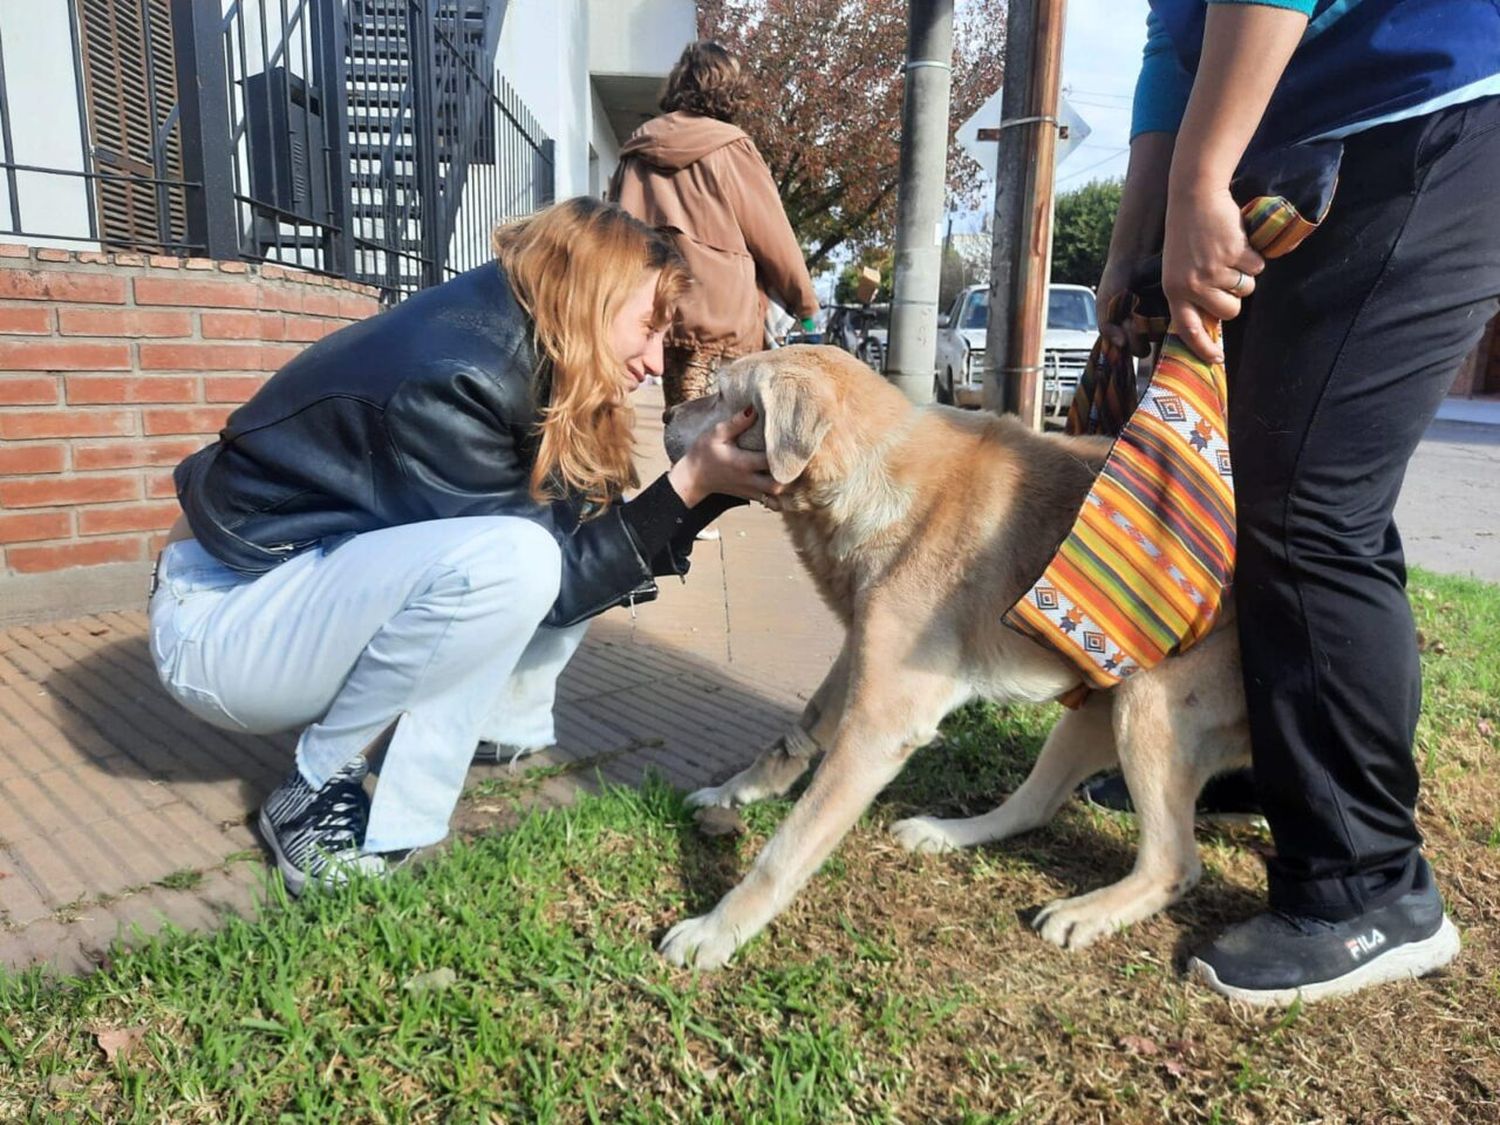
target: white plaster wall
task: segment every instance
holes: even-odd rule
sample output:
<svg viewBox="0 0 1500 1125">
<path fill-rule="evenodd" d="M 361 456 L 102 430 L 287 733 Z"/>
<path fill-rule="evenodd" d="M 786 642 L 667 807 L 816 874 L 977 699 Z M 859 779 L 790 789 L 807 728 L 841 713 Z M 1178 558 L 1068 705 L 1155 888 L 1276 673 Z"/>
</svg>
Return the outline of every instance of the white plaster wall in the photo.
<svg viewBox="0 0 1500 1125">
<path fill-rule="evenodd" d="M 76 90 L 76 63 L 71 41 L 68 12 L 72 0 L 0 0 L 0 22 L 12 142 L 11 162 L 81 172 L 84 168 L 84 143 L 81 135 Z M 20 206 L 21 229 L 55 235 L 88 237 L 89 182 L 79 177 L 17 171 L 15 198 Z M 14 231 L 9 177 L 0 173 L 0 231 Z M 88 243 L 27 236 L 28 244 L 88 249 Z M 0 236 L 14 241 L 19 235 Z"/>
<path fill-rule="evenodd" d="M 589 70 L 597 74 L 668 74 L 685 45 L 696 38 L 696 5 L 693 0 L 588 0 L 588 18 L 591 32 Z"/>
<path fill-rule="evenodd" d="M 586 0 L 510 0 L 496 58 L 497 69 L 508 79 L 555 144 L 555 196 L 560 199 L 588 192 L 588 146 L 593 133 L 592 104 L 588 66 L 589 29 Z"/>
</svg>

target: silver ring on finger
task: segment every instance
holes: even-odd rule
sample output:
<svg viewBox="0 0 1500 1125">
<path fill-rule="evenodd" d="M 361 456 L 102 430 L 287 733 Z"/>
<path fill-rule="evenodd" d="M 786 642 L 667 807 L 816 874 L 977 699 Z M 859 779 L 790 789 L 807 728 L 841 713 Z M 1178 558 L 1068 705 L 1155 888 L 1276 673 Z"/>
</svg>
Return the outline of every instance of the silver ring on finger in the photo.
<svg viewBox="0 0 1500 1125">
<path fill-rule="evenodd" d="M 1237 269 L 1237 278 L 1234 284 L 1226 291 L 1236 298 L 1242 297 L 1242 288 L 1247 278 L 1246 273 L 1242 270 Z"/>
</svg>

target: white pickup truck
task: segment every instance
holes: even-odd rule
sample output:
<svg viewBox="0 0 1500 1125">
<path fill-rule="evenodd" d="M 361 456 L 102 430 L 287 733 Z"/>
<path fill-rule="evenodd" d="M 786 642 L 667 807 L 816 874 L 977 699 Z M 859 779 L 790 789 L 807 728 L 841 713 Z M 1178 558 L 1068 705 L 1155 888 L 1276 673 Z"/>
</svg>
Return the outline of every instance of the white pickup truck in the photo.
<svg viewBox="0 0 1500 1125">
<path fill-rule="evenodd" d="M 1043 415 L 1048 418 L 1065 416 L 1098 333 L 1093 290 L 1083 286 L 1053 283 L 1050 287 L 1043 351 Z M 946 317 L 940 318 L 937 339 L 937 363 L 934 378 L 934 398 L 941 403 L 964 406 L 980 406 L 988 312 L 988 285 L 975 285 L 960 291 Z"/>
</svg>

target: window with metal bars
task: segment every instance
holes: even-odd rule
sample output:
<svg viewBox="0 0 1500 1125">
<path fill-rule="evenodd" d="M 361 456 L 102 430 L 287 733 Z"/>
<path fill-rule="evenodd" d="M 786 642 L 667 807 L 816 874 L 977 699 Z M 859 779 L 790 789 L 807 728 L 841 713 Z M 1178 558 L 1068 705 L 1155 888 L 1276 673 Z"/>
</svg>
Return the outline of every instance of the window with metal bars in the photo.
<svg viewBox="0 0 1500 1125">
<path fill-rule="evenodd" d="M 185 240 L 186 223 L 181 138 L 174 119 L 178 100 L 170 0 L 76 0 L 100 241 L 108 245 L 172 252 Z"/>
</svg>

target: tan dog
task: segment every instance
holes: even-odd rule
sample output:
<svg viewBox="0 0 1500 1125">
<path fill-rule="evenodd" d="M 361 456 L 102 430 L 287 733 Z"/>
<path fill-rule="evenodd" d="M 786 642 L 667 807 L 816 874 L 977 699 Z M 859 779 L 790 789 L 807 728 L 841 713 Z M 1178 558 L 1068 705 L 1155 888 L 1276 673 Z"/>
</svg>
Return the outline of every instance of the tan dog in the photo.
<svg viewBox="0 0 1500 1125">
<path fill-rule="evenodd" d="M 779 504 L 798 553 L 824 598 L 847 626 L 843 649 L 795 727 L 735 778 L 688 797 L 695 805 L 737 805 L 786 792 L 820 751 L 827 754 L 806 791 L 742 880 L 708 915 L 680 922 L 664 937 L 660 952 L 674 964 L 719 968 L 784 908 L 915 750 L 933 739 L 945 714 L 977 696 L 1003 703 L 1052 701 L 1080 679 L 1059 657 L 1003 625 L 1003 615 L 1040 574 L 1066 532 L 1107 452 L 1108 442 L 1034 434 L 1013 419 L 940 407 L 917 408 L 862 363 L 835 348 L 798 346 L 743 358 L 719 373 L 719 393 L 675 408 L 666 427 L 668 453 L 675 459 L 701 432 L 753 404 L 759 419 L 740 444 L 765 448 L 773 477 L 788 486 Z M 897 840 L 913 851 L 940 851 L 999 840 L 1046 824 L 1082 779 L 1119 759 L 1140 818 L 1141 842 L 1134 870 L 1117 884 L 1045 906 L 1033 923 L 1045 939 L 1073 950 L 1159 911 L 1193 886 L 1201 872 L 1193 836 L 1193 804 L 1210 775 L 1249 759 L 1235 635 L 1231 628 L 1067 713 L 1054 726 L 1027 781 L 995 811 L 968 819 L 911 818 L 891 825 Z"/>
</svg>

